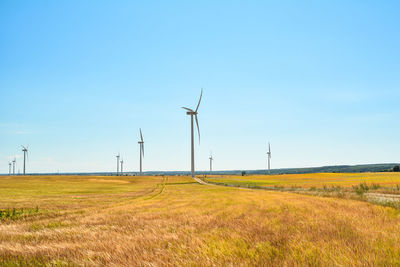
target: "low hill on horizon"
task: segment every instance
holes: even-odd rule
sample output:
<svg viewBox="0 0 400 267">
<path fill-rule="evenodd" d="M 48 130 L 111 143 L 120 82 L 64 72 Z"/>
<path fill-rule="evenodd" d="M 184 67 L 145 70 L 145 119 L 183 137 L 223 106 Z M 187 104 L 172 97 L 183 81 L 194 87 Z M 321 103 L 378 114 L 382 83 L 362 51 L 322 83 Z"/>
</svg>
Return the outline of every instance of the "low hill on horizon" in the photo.
<svg viewBox="0 0 400 267">
<path fill-rule="evenodd" d="M 327 166 L 317 167 L 295 168 L 291 168 L 271 169 L 271 174 L 293 174 L 316 173 L 345 173 L 368 172 L 388 172 L 393 171 L 393 167 L 400 164 L 400 163 L 385 163 L 383 164 L 371 164 L 349 165 L 343 165 Z M 242 175 L 242 171 L 247 175 L 267 174 L 267 170 L 263 169 L 258 170 L 235 170 L 213 171 L 212 174 L 215 175 Z M 80 172 L 76 173 L 70 172 L 72 173 L 30 173 L 27 175 L 107 175 L 115 175 L 115 172 Z M 146 176 L 159 175 L 190 175 L 190 171 L 149 171 L 142 173 Z M 205 175 L 210 174 L 210 171 L 196 171 L 196 175 Z M 124 173 L 124 175 L 138 175 L 138 172 L 133 172 L 129 171 Z M 1 174 L 4 175 L 9 175 L 7 174 Z"/>
</svg>

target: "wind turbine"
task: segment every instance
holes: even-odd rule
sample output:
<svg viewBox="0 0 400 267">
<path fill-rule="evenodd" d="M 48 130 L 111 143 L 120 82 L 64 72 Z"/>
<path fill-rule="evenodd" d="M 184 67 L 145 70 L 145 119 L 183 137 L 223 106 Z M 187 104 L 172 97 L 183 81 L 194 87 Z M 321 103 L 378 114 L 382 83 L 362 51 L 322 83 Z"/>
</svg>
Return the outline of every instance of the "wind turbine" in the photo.
<svg viewBox="0 0 400 267">
<path fill-rule="evenodd" d="M 212 161 L 214 160 L 212 156 L 212 153 L 210 153 L 210 158 L 209 156 L 210 164 L 210 174 L 212 171 Z"/>
<path fill-rule="evenodd" d="M 119 165 L 120 161 L 119 163 L 120 154 L 118 153 L 117 157 L 116 155 L 117 161 L 117 174 L 116 174 L 118 177 L 119 173 Z"/>
<path fill-rule="evenodd" d="M 268 158 L 268 169 L 269 175 L 271 173 L 270 170 L 270 164 L 271 154 L 271 150 L 270 143 L 268 143 L 268 150 L 267 154 Z"/>
<path fill-rule="evenodd" d="M 13 162 L 12 160 L 13 166 L 13 175 L 15 175 L 15 170 L 16 158 L 14 158 Z"/>
<path fill-rule="evenodd" d="M 28 147 L 29 146 L 25 147 L 21 145 L 23 149 L 22 150 L 24 154 L 24 158 L 23 171 L 24 176 L 26 172 L 26 162 L 28 151 Z"/>
<path fill-rule="evenodd" d="M 181 107 L 186 110 L 187 110 L 186 114 L 191 116 L 191 174 L 193 179 L 195 176 L 195 171 L 194 152 L 194 138 L 193 119 L 193 115 L 195 118 L 198 132 L 199 140 L 199 145 L 200 143 L 200 133 L 197 115 L 198 115 L 198 112 L 197 112 L 201 101 L 203 89 L 202 88 L 199 101 L 195 111 L 192 110 L 192 109 L 185 107 Z"/>
<path fill-rule="evenodd" d="M 9 167 L 9 175 L 11 175 L 11 168 L 12 162 L 10 162 L 8 163 Z"/>
<path fill-rule="evenodd" d="M 140 141 L 138 141 L 138 143 L 140 146 L 140 176 L 142 176 L 142 157 L 144 157 L 144 142 L 141 129 L 140 127 Z"/>
<path fill-rule="evenodd" d="M 123 176 L 123 164 L 124 162 L 122 158 L 120 164 L 121 162 L 121 173 Z"/>
</svg>

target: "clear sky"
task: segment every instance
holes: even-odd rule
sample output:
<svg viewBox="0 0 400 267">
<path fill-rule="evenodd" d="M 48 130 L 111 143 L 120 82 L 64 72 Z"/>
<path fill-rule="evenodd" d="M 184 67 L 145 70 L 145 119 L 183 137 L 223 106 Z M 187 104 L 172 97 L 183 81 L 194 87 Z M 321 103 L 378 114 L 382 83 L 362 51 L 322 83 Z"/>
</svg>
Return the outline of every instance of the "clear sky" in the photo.
<svg viewBox="0 0 400 267">
<path fill-rule="evenodd" d="M 207 170 L 210 150 L 215 156 L 214 166 L 217 170 L 266 168 L 267 141 L 272 143 L 272 168 L 369 163 L 400 162 L 400 1 L 394 1 L 182 1 L 24 1 L 2 0 L 0 6 L 0 173 L 8 172 L 8 161 L 17 155 L 17 169 L 22 169 L 21 144 L 29 145 L 30 153 L 27 172 L 115 171 L 115 154 L 120 152 L 124 159 L 126 171 L 137 171 L 139 163 L 139 126 L 143 130 L 145 145 L 144 170 L 190 170 L 190 118 L 180 106 L 195 107 L 202 87 L 204 92 L 199 112 L 201 143 L 196 139 L 196 169 Z"/>
</svg>

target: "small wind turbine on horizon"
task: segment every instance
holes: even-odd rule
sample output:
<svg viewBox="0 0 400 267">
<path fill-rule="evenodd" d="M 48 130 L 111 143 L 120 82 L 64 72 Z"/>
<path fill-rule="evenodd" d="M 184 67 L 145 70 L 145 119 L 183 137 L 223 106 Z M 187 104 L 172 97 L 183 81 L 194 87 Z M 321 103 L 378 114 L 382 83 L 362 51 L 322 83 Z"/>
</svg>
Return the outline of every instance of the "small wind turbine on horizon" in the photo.
<svg viewBox="0 0 400 267">
<path fill-rule="evenodd" d="M 21 145 L 23 149 L 22 150 L 24 154 L 24 158 L 23 169 L 23 175 L 27 174 L 26 173 L 26 161 L 28 154 L 28 146 L 26 147 Z"/>
<path fill-rule="evenodd" d="M 13 175 L 15 175 L 15 168 L 16 162 L 16 158 L 14 158 L 13 162 L 12 160 L 13 168 Z"/>
<path fill-rule="evenodd" d="M 268 142 L 268 150 L 267 154 L 268 160 L 268 173 L 271 174 L 270 169 L 271 152 L 270 142 L 269 144 Z"/>
<path fill-rule="evenodd" d="M 11 175 L 11 170 L 12 162 L 10 162 L 8 163 L 9 167 L 9 175 Z"/>
<path fill-rule="evenodd" d="M 124 162 L 123 157 L 120 162 L 121 164 L 121 175 L 123 175 L 123 164 Z"/>
<path fill-rule="evenodd" d="M 140 147 L 140 176 L 142 176 L 142 156 L 144 159 L 144 141 L 141 129 L 140 127 L 140 141 L 138 141 L 138 143 Z"/>
<path fill-rule="evenodd" d="M 212 171 L 212 161 L 214 160 L 211 152 L 210 154 L 210 158 L 209 156 L 210 164 L 210 174 Z"/>
<path fill-rule="evenodd" d="M 117 162 L 117 172 L 116 174 L 118 177 L 119 173 L 119 166 L 120 162 L 119 161 L 120 156 L 119 152 L 117 156 L 116 154 Z"/>
<path fill-rule="evenodd" d="M 199 139 L 199 145 L 200 143 L 200 132 L 199 128 L 198 117 L 197 119 L 198 112 L 197 112 L 202 98 L 202 94 L 203 90 L 202 88 L 199 101 L 195 111 L 192 110 L 192 109 L 185 107 L 181 107 L 186 110 L 187 110 L 186 114 L 191 116 L 191 174 L 193 179 L 195 176 L 195 171 L 194 152 L 194 132 L 193 117 L 194 115 L 197 127 Z"/>
</svg>

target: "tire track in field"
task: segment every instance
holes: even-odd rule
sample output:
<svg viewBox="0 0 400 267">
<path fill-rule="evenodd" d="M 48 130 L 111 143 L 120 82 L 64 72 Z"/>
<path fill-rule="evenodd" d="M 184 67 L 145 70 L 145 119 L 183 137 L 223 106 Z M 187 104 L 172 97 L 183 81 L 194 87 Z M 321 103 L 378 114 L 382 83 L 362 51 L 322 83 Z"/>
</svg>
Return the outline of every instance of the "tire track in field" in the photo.
<svg viewBox="0 0 400 267">
<path fill-rule="evenodd" d="M 163 177 L 163 179 L 162 183 L 157 185 L 157 187 L 160 186 L 161 186 L 161 187 L 160 191 L 153 195 L 147 198 L 144 199 L 147 200 L 152 199 L 158 196 L 164 191 L 166 183 L 168 182 L 168 176 L 165 177 Z"/>
<path fill-rule="evenodd" d="M 202 185 L 215 186 L 231 187 L 239 189 L 248 190 L 258 189 L 259 190 L 267 190 L 269 189 L 257 188 L 251 188 L 240 186 L 224 184 L 212 183 L 213 182 L 204 181 L 203 179 L 195 177 L 194 180 L 200 184 Z"/>
</svg>

